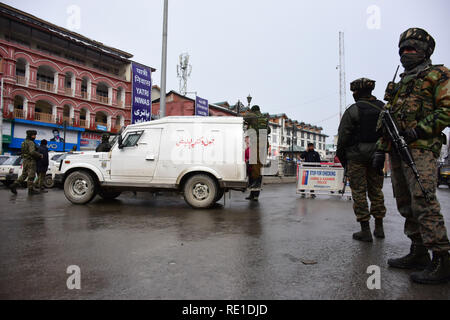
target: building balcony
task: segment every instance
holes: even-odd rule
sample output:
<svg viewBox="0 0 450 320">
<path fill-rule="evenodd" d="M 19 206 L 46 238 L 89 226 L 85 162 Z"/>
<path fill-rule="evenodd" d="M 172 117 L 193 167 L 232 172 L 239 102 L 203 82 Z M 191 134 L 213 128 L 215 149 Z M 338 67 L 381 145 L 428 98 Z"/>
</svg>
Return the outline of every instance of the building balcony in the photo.
<svg viewBox="0 0 450 320">
<path fill-rule="evenodd" d="M 66 87 L 65 90 L 65 94 L 69 96 L 73 96 L 73 92 L 72 88 L 70 88 Z"/>
<path fill-rule="evenodd" d="M 124 108 L 125 105 L 123 101 L 118 101 L 118 106 L 122 108 Z"/>
<path fill-rule="evenodd" d="M 66 124 L 66 125 L 71 126 L 73 125 L 73 119 L 72 119 L 69 117 L 63 117 L 63 123 L 65 120 Z"/>
<path fill-rule="evenodd" d="M 38 80 L 37 82 L 37 86 L 39 89 L 51 92 L 54 92 L 54 84 L 49 82 L 41 81 Z"/>
<path fill-rule="evenodd" d="M 105 104 L 108 104 L 108 99 L 109 101 L 108 97 L 103 96 L 99 95 L 97 95 L 96 98 L 97 101 Z"/>
<path fill-rule="evenodd" d="M 86 99 L 87 100 L 88 99 L 88 95 L 86 91 L 81 91 L 81 97 L 82 99 Z"/>
<path fill-rule="evenodd" d="M 26 86 L 27 84 L 27 80 L 25 76 L 21 76 L 17 75 L 16 78 L 16 83 L 20 85 Z"/>
<path fill-rule="evenodd" d="M 15 109 L 13 115 L 14 113 L 14 118 L 23 119 L 27 118 L 25 116 L 24 110 L 19 109 Z"/>
<path fill-rule="evenodd" d="M 35 120 L 43 122 L 54 123 L 53 115 L 51 114 L 45 113 L 35 112 Z"/>
<path fill-rule="evenodd" d="M 79 126 L 82 128 L 88 128 L 87 124 L 88 125 L 86 120 L 80 119 L 79 124 L 80 122 Z"/>
</svg>

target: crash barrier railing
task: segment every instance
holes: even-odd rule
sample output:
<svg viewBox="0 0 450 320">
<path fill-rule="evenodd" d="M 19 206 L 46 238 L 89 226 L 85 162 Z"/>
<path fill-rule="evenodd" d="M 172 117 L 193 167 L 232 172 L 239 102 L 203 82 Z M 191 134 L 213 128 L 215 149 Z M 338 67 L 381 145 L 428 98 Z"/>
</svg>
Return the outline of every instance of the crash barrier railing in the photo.
<svg viewBox="0 0 450 320">
<path fill-rule="evenodd" d="M 295 176 L 297 171 L 297 162 L 295 161 L 287 161 L 284 163 L 283 174 L 285 176 Z"/>
<path fill-rule="evenodd" d="M 344 168 L 339 163 L 311 163 L 303 162 L 298 164 L 297 169 L 297 174 L 296 193 L 301 194 L 328 195 L 346 197 L 351 200 L 351 191 L 348 180 L 345 176 Z M 344 186 L 344 181 L 345 179 L 345 189 Z"/>
</svg>

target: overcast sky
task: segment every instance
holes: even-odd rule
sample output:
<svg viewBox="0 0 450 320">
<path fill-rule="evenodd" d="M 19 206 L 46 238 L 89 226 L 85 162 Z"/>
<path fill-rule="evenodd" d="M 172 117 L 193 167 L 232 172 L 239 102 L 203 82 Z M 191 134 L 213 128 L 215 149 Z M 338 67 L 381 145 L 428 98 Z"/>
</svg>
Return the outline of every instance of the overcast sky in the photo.
<svg viewBox="0 0 450 320">
<path fill-rule="evenodd" d="M 401 32 L 413 26 L 425 28 L 436 40 L 437 44 L 432 63 L 449 65 L 450 59 L 449 29 L 450 0 L 415 1 L 411 0 L 327 0 L 305 1 L 285 0 L 169 0 L 168 80 L 167 89 L 179 90 L 176 67 L 180 53 L 189 52 L 193 68 L 191 78 L 188 83 L 188 91 L 197 91 L 198 95 L 212 102 L 227 101 L 233 104 L 239 99 L 244 103 L 249 93 L 254 97 L 252 104 L 259 104 L 263 112 L 286 113 L 290 118 L 322 126 L 325 133 L 331 136 L 337 133 L 339 121 L 339 73 L 336 67 L 339 62 L 339 31 L 345 32 L 347 106 L 354 101 L 348 87 L 351 81 L 360 77 L 368 77 L 377 81 L 375 95 L 382 100 L 387 82 L 391 80 L 399 62 L 398 49 L 398 39 Z M 134 55 L 134 60 L 159 69 L 154 75 L 154 83 L 160 84 L 163 0 L 104 0 L 58 0 L 14 0 L 3 2 L 64 27 L 73 27 L 73 20 L 67 12 L 71 5 L 77 5 L 81 11 L 79 28 L 74 31 L 113 47 L 121 49 Z"/>
</svg>

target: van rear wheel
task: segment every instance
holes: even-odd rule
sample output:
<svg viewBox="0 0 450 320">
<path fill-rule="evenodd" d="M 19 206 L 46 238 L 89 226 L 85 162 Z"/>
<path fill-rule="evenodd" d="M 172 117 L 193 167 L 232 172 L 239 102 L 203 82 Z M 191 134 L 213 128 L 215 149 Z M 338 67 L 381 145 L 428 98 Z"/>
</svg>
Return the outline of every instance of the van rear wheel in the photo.
<svg viewBox="0 0 450 320">
<path fill-rule="evenodd" d="M 70 174 L 66 179 L 64 185 L 64 193 L 67 199 L 71 202 L 75 204 L 85 204 L 91 201 L 95 197 L 96 193 L 96 184 L 93 177 L 87 172 L 83 171 L 75 171 Z"/>
<path fill-rule="evenodd" d="M 198 174 L 189 178 L 184 185 L 183 192 L 184 190 L 184 198 L 187 203 L 192 207 L 198 209 L 203 209 L 211 207 L 215 203 L 218 192 L 218 187 L 214 179 L 207 175 L 203 174 Z"/>
<path fill-rule="evenodd" d="M 54 187 L 55 183 L 53 179 L 52 180 L 52 175 L 46 175 L 45 179 L 44 180 L 44 184 L 45 188 L 48 188 L 49 189 Z"/>
</svg>

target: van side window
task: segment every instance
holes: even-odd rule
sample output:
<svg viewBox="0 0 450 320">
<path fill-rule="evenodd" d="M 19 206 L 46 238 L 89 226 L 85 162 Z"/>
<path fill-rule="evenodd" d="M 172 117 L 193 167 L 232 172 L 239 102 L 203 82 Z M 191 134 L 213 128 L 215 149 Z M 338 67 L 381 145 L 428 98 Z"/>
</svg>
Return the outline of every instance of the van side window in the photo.
<svg viewBox="0 0 450 320">
<path fill-rule="evenodd" d="M 138 131 L 140 132 L 130 132 L 126 137 L 124 140 L 123 145 L 123 147 L 131 147 L 136 146 L 143 133 L 143 131 Z"/>
</svg>

